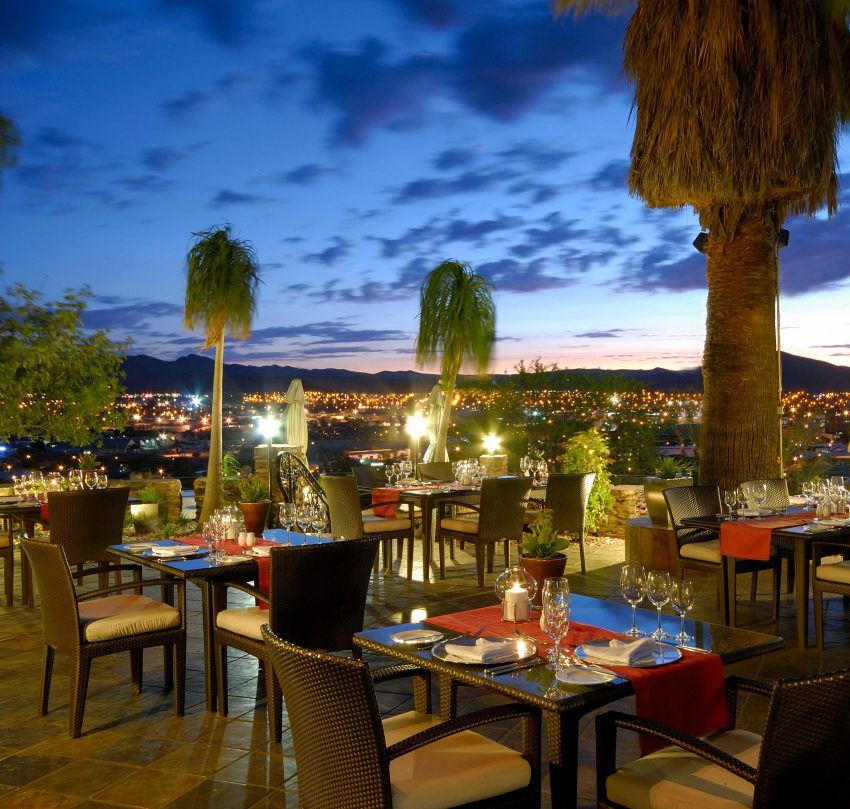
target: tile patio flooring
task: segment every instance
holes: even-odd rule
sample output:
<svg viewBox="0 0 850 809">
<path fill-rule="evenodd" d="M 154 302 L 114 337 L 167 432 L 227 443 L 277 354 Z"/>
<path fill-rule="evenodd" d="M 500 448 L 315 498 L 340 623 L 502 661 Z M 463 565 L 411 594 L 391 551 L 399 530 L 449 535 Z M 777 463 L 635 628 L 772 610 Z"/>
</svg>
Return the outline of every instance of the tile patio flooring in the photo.
<svg viewBox="0 0 850 809">
<path fill-rule="evenodd" d="M 145 657 L 145 686 L 140 696 L 131 696 L 127 656 L 98 659 L 93 666 L 82 739 L 72 740 L 67 736 L 69 668 L 63 656 L 58 654 L 50 713 L 43 719 L 35 715 L 41 663 L 40 610 L 0 607 L 0 804 L 6 809 L 21 807 L 89 809 L 115 807 L 151 809 L 215 806 L 224 809 L 297 806 L 297 779 L 292 740 L 285 730 L 282 746 L 269 743 L 255 659 L 230 653 L 230 717 L 224 720 L 205 713 L 198 590 L 188 586 L 190 612 L 186 717 L 173 718 L 171 696 L 161 691 L 161 654 L 149 651 Z M 433 615 L 493 603 L 490 575 L 486 591 L 475 587 L 473 559 L 459 551 L 457 564 L 449 567 L 448 579 L 425 586 L 420 582 L 409 583 L 396 572 L 373 585 L 366 614 L 367 627 L 408 620 L 422 609 Z M 832 599 L 827 617 L 827 652 L 797 651 L 791 597 L 785 595 L 778 633 L 788 639 L 788 650 L 730 667 L 736 673 L 766 679 L 811 673 L 850 666 L 850 611 L 843 610 L 840 599 Z M 588 548 L 588 573 L 577 574 L 577 552 L 571 549 L 568 576 L 574 591 L 599 598 L 617 598 L 617 572 L 623 558 L 623 544 L 602 542 Z M 750 577 L 740 577 L 739 621 L 742 626 L 770 631 L 769 576 L 761 575 L 759 601 L 751 605 L 745 587 Z M 580 753 L 580 807 L 595 806 L 593 716 L 585 718 Z M 413 698 L 402 683 L 380 689 L 379 704 L 386 713 L 409 709 Z M 708 580 L 698 582 L 697 616 L 717 621 L 713 584 Z M 741 726 L 760 731 L 764 706 L 754 697 L 743 704 Z M 500 701 L 491 695 L 465 690 L 464 710 Z M 493 729 L 492 735 L 511 744 L 517 733 L 509 727 Z M 635 754 L 634 741 L 623 736 L 623 755 Z M 630 711 L 629 699 L 615 707 Z M 16 602 L 21 586 L 16 580 Z M 550 806 L 547 793 L 542 805 Z"/>
</svg>

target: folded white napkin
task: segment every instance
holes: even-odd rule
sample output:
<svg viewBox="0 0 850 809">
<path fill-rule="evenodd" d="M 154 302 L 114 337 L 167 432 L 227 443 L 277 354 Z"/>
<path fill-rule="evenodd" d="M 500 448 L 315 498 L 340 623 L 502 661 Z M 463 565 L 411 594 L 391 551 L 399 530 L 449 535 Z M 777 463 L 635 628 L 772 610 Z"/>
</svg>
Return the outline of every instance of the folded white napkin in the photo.
<svg viewBox="0 0 850 809">
<path fill-rule="evenodd" d="M 474 645 L 465 645 L 454 643 L 447 643 L 444 648 L 448 654 L 466 662 L 486 664 L 512 660 L 516 658 L 514 645 L 503 641 L 490 640 L 486 638 L 477 638 Z"/>
<path fill-rule="evenodd" d="M 806 526 L 806 531 L 812 533 L 820 533 L 831 532 L 834 527 L 827 524 L 820 523 L 818 524 L 810 524 Z"/>
<path fill-rule="evenodd" d="M 198 553 L 199 548 L 194 546 L 177 545 L 173 546 L 152 546 L 151 551 L 152 555 L 163 557 L 174 557 L 192 555 Z"/>
<path fill-rule="evenodd" d="M 790 505 L 798 506 L 802 506 L 807 504 L 807 499 L 802 495 L 791 495 L 789 499 Z"/>
<path fill-rule="evenodd" d="M 591 661 L 626 666 L 632 665 L 636 662 L 650 657 L 656 644 L 651 638 L 644 638 L 629 641 L 617 639 L 594 641 L 587 642 L 582 645 L 587 659 Z"/>
<path fill-rule="evenodd" d="M 254 556 L 265 557 L 269 557 L 270 555 L 271 546 L 255 546 L 251 548 L 251 549 Z"/>
<path fill-rule="evenodd" d="M 843 518 L 833 517 L 831 518 L 825 518 L 820 520 L 819 524 L 824 526 L 841 527 L 847 525 L 847 521 Z"/>
<path fill-rule="evenodd" d="M 754 517 L 765 516 L 773 514 L 773 510 L 762 508 L 747 508 L 745 509 L 739 509 L 736 513 L 740 516 Z"/>
</svg>

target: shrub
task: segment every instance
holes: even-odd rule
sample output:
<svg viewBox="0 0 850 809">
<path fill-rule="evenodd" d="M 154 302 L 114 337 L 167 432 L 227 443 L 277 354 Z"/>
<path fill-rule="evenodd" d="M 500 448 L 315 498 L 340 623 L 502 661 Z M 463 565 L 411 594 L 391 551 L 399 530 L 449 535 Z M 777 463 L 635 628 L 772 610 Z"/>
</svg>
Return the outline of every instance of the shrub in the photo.
<svg viewBox="0 0 850 809">
<path fill-rule="evenodd" d="M 570 541 L 564 537 L 558 537 L 552 524 L 552 510 L 543 509 L 535 522 L 529 526 L 528 532 L 523 535 L 522 549 L 525 556 L 540 558 L 550 558 L 567 549 Z"/>
<path fill-rule="evenodd" d="M 222 463 L 221 467 L 223 476 L 227 478 L 235 478 L 241 476 L 242 466 L 238 459 L 231 454 L 225 454 L 222 459 Z"/>
<path fill-rule="evenodd" d="M 163 492 L 151 485 L 150 485 L 136 491 L 134 495 L 142 504 L 160 504 L 166 501 L 166 498 Z"/>
<path fill-rule="evenodd" d="M 562 472 L 571 474 L 595 472 L 596 477 L 589 497 L 586 514 L 586 526 L 588 531 L 595 532 L 604 521 L 613 502 L 613 497 L 610 491 L 610 474 L 608 468 L 610 461 L 610 450 L 604 438 L 597 429 L 591 428 L 576 434 L 567 441 L 564 450 Z"/>
<path fill-rule="evenodd" d="M 269 499 L 269 495 L 268 490 L 265 485 L 255 478 L 246 478 L 240 482 L 240 502 L 260 502 Z"/>
</svg>

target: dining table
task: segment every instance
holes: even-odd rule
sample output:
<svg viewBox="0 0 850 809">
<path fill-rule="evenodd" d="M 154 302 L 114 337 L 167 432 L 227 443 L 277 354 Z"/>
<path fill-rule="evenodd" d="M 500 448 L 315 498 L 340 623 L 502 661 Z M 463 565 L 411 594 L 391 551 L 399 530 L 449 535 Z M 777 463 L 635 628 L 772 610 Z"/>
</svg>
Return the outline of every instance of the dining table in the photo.
<svg viewBox="0 0 850 809">
<path fill-rule="evenodd" d="M 152 542 L 127 542 L 123 544 L 109 546 L 109 552 L 117 557 L 156 571 L 162 576 L 191 582 L 199 587 L 201 595 L 204 657 L 204 672 L 206 707 L 208 711 L 215 712 L 218 704 L 216 669 L 213 639 L 215 624 L 214 597 L 215 585 L 224 580 L 240 582 L 257 582 L 260 573 L 258 558 L 247 554 L 240 558 L 229 557 L 227 562 L 217 562 L 205 548 L 199 547 L 197 552 L 188 558 L 153 556 L 150 550 L 152 544 L 163 546 L 183 544 L 178 539 Z M 333 542 L 329 537 L 276 529 L 267 531 L 266 544 L 298 547 Z"/>
<path fill-rule="evenodd" d="M 374 654 L 413 664 L 436 674 L 439 680 L 441 718 L 447 720 L 456 715 L 458 684 L 480 688 L 540 709 L 544 717 L 552 801 L 554 807 L 576 806 L 579 720 L 588 713 L 636 692 L 626 673 L 602 684 L 583 685 L 558 681 L 544 659 L 532 659 L 527 667 L 496 674 L 487 673 L 486 667 L 452 662 L 435 653 L 436 646 L 419 647 L 399 642 L 392 637 L 405 630 L 433 630 L 441 633 L 446 641 L 457 639 L 465 633 L 445 629 L 446 621 L 436 615 L 419 622 L 369 629 L 355 634 L 355 645 Z M 684 624 L 693 639 L 682 654 L 700 656 L 703 652 L 717 655 L 724 666 L 785 648 L 782 637 L 690 619 Z M 609 633 L 623 633 L 632 623 L 631 607 L 621 603 L 572 594 L 571 619 Z M 657 627 L 656 611 L 637 610 L 637 626 L 649 633 Z M 531 624 L 506 622 L 499 636 L 512 637 L 527 631 Z M 679 631 L 679 617 L 665 614 L 661 616 L 662 628 L 671 635 Z M 464 613 L 451 616 L 453 626 Z M 675 640 L 660 642 L 675 649 Z M 539 612 L 532 612 L 532 621 L 539 621 Z M 669 666 L 683 665 L 673 661 Z M 469 615 L 482 612 L 474 609 Z"/>
<path fill-rule="evenodd" d="M 8 525 L 8 542 L 13 544 L 14 534 L 14 524 L 20 525 L 22 533 L 30 538 L 34 537 L 36 523 L 42 521 L 41 512 L 41 503 L 37 502 L 23 501 L 16 497 L 2 497 L 0 501 L 0 519 L 4 519 Z M 23 606 L 34 607 L 34 593 L 32 585 L 32 578 L 26 554 L 21 549 L 20 554 L 21 584 L 21 594 Z"/>
<path fill-rule="evenodd" d="M 794 593 L 798 647 L 806 650 L 808 643 L 809 601 L 811 575 L 812 543 L 816 541 L 829 541 L 834 540 L 838 543 L 850 543 L 850 524 L 842 526 L 823 526 L 813 516 L 811 520 L 802 524 L 773 528 L 770 532 L 771 544 L 793 554 L 794 570 Z M 731 520 L 737 523 L 751 520 L 757 523 L 763 517 L 745 517 L 730 515 L 708 515 L 683 519 L 682 524 L 687 526 L 711 529 L 720 533 L 723 523 Z M 725 555 L 727 580 L 729 584 L 730 601 L 735 598 L 736 566 L 736 555 Z M 792 506 L 784 512 L 790 516 L 804 513 L 804 508 Z"/>
</svg>

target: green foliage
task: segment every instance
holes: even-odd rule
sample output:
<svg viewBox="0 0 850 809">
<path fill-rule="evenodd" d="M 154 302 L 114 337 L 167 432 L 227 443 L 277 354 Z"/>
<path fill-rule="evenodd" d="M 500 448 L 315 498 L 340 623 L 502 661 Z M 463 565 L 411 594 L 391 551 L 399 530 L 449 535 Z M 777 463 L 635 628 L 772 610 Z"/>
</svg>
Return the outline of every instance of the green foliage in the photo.
<svg viewBox="0 0 850 809">
<path fill-rule="evenodd" d="M 566 473 L 581 473 L 596 472 L 596 477 L 589 497 L 586 515 L 586 524 L 588 531 L 593 532 L 604 522 L 614 499 L 609 489 L 610 478 L 609 468 L 610 458 L 610 450 L 604 438 L 597 429 L 591 428 L 578 433 L 568 440 L 565 446 L 561 472 Z"/>
<path fill-rule="evenodd" d="M 152 485 L 150 485 L 136 491 L 133 496 L 135 496 L 141 503 L 148 504 L 160 504 L 165 502 L 166 498 L 163 492 Z"/>
<path fill-rule="evenodd" d="M 524 556 L 540 558 L 551 558 L 567 549 L 570 541 L 565 537 L 559 537 L 556 533 L 552 523 L 552 510 L 543 509 L 535 522 L 529 526 L 528 532 L 523 534 L 522 548 Z"/>
<path fill-rule="evenodd" d="M 68 292 L 58 301 L 42 302 L 40 295 L 19 284 L 0 293 L 0 355 L 3 359 L 3 371 L 0 375 L 0 438 L 5 439 L 16 436 L 48 441 L 65 441 L 77 445 L 89 444 L 104 428 L 124 424 L 115 401 L 121 390 L 122 362 L 127 343 L 112 342 L 104 331 L 83 332 L 83 319 L 88 291 Z"/>
<path fill-rule="evenodd" d="M 226 478 L 238 478 L 241 474 L 242 466 L 238 459 L 231 454 L 225 454 L 222 459 L 221 467 L 223 476 Z"/>
<path fill-rule="evenodd" d="M 811 458 L 805 458 L 807 448 L 819 440 L 819 429 L 799 424 L 787 425 L 783 430 L 783 462 L 788 482 L 789 490 L 793 493 L 799 492 L 802 483 L 815 480 L 827 475 L 832 467 L 831 460 L 821 455 L 817 455 Z"/>
<path fill-rule="evenodd" d="M 657 459 L 657 463 L 654 471 L 657 476 L 663 479 L 672 479 L 682 476 L 686 473 L 687 467 L 680 459 L 672 456 L 662 456 Z"/>
<path fill-rule="evenodd" d="M 251 477 L 243 479 L 240 483 L 240 502 L 260 502 L 269 499 L 269 493 L 267 487 L 256 478 Z"/>
<path fill-rule="evenodd" d="M 20 144 L 20 140 L 17 129 L 11 120 L 0 114 L 0 170 L 14 166 L 17 162 L 17 156 L 16 149 Z"/>
<path fill-rule="evenodd" d="M 79 469 L 83 471 L 94 471 L 99 469 L 100 465 L 99 459 L 89 451 L 84 451 L 78 456 L 77 463 Z"/>
</svg>

